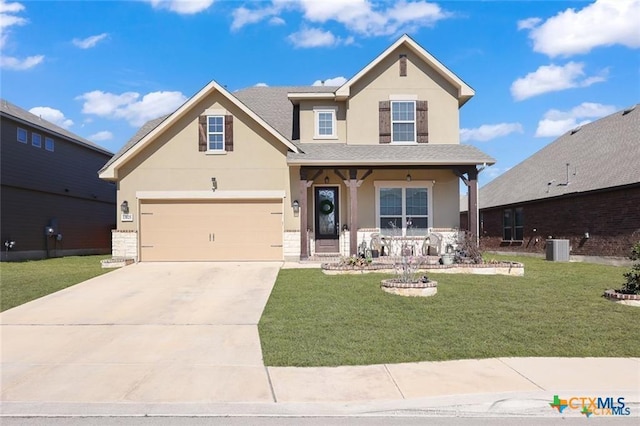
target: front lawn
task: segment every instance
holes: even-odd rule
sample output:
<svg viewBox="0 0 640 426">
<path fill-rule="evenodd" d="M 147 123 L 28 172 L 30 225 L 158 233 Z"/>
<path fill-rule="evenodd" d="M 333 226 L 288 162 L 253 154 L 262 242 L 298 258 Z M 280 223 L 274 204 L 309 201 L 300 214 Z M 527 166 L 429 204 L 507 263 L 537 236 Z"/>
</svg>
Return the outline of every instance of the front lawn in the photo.
<svg viewBox="0 0 640 426">
<path fill-rule="evenodd" d="M 329 276 L 316 269 L 281 270 L 260 322 L 259 327 L 265 364 L 269 366 L 332 366 L 497 357 L 548 356 L 571 357 L 640 357 L 640 340 L 637 333 L 637 326 L 640 320 L 640 308 L 615 304 L 601 297 L 605 289 L 620 287 L 626 268 L 580 263 L 557 263 L 529 257 L 499 257 L 525 263 L 525 277 L 429 274 L 430 278 L 438 281 L 438 295 L 428 298 L 409 298 L 387 294 L 379 289 L 380 279 L 389 275 L 375 274 Z"/>
<path fill-rule="evenodd" d="M 75 256 L 34 261 L 16 262 L 0 262 L 0 312 L 81 282 L 109 271 L 101 268 L 100 261 L 111 256 Z"/>
</svg>

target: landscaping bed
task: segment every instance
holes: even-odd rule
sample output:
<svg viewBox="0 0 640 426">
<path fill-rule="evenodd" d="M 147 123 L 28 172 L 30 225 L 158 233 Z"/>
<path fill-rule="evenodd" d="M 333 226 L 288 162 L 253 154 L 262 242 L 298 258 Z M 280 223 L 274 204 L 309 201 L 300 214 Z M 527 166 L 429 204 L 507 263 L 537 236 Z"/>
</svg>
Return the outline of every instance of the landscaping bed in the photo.
<svg viewBox="0 0 640 426">
<path fill-rule="evenodd" d="M 519 262 L 507 261 L 491 262 L 478 264 L 468 263 L 455 263 L 451 265 L 444 265 L 432 261 L 430 262 L 421 262 L 417 269 L 422 271 L 438 273 L 459 274 L 496 275 L 524 276 L 524 264 Z M 337 263 L 322 263 L 321 268 L 322 272 L 327 275 L 355 274 L 370 273 L 393 273 L 394 269 L 394 265 L 392 260 L 377 260 L 370 263 L 365 263 L 361 265 L 353 265 Z"/>
</svg>

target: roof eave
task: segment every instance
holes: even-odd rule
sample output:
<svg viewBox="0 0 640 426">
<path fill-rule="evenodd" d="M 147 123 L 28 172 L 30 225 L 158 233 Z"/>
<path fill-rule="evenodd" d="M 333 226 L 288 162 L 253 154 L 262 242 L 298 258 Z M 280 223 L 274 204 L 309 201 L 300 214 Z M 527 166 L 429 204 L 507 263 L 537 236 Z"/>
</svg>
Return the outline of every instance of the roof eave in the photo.
<svg viewBox="0 0 640 426">
<path fill-rule="evenodd" d="M 489 165 L 495 164 L 495 160 L 491 162 L 479 160 L 467 161 L 434 161 L 428 162 L 416 160 L 400 161 L 378 160 L 357 160 L 353 161 L 347 160 L 318 160 L 296 159 L 287 159 L 287 165 L 312 166 L 427 166 L 452 167 L 466 166 Z"/>
</svg>

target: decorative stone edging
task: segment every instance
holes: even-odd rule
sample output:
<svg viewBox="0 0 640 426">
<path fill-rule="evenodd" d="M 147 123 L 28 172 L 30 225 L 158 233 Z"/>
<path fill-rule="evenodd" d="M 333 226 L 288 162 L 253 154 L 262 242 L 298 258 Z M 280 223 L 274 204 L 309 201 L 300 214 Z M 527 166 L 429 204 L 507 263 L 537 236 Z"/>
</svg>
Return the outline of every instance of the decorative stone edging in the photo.
<svg viewBox="0 0 640 426">
<path fill-rule="evenodd" d="M 110 259 L 105 259 L 101 261 L 101 266 L 103 269 L 112 268 L 117 268 L 126 266 L 135 263 L 135 260 L 130 258 L 112 258 Z"/>
<path fill-rule="evenodd" d="M 620 293 L 612 289 L 605 291 L 603 295 L 604 297 L 613 302 L 630 306 L 640 307 L 640 295 Z"/>
<path fill-rule="evenodd" d="M 437 294 L 437 282 L 432 280 L 425 282 L 400 282 L 395 279 L 386 279 L 381 281 L 381 289 L 388 293 L 402 296 L 417 297 L 429 297 Z"/>
<path fill-rule="evenodd" d="M 516 262 L 502 262 L 500 263 L 474 264 L 455 264 L 451 265 L 429 264 L 422 265 L 418 270 L 432 271 L 438 273 L 456 273 L 467 274 L 490 275 L 524 276 L 524 264 Z M 361 267 L 353 266 L 344 266 L 334 263 L 325 263 L 320 266 L 324 274 L 330 275 L 372 273 L 393 273 L 394 269 L 392 264 L 388 263 L 373 263 L 369 265 Z"/>
</svg>

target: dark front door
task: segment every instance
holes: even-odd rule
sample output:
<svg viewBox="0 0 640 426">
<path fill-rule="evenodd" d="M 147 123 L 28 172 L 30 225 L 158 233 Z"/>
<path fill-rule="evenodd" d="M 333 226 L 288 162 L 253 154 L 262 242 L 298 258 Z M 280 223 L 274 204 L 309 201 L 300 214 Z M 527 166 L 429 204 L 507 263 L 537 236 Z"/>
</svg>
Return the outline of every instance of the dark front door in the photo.
<svg viewBox="0 0 640 426">
<path fill-rule="evenodd" d="M 314 195 L 315 197 L 315 228 L 316 252 L 323 253 L 335 253 L 339 252 L 339 233 L 340 229 L 339 218 L 339 200 L 337 187 L 315 187 Z"/>
</svg>

